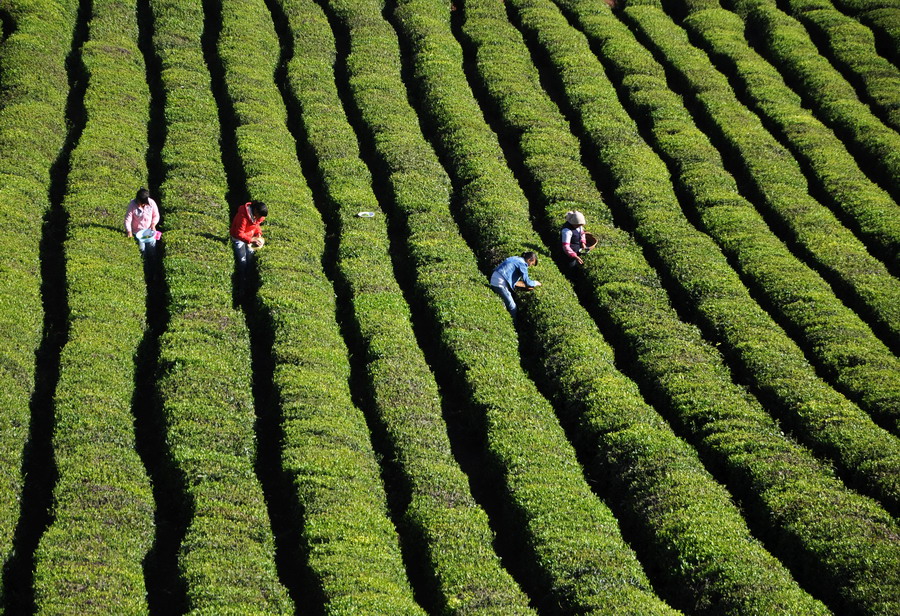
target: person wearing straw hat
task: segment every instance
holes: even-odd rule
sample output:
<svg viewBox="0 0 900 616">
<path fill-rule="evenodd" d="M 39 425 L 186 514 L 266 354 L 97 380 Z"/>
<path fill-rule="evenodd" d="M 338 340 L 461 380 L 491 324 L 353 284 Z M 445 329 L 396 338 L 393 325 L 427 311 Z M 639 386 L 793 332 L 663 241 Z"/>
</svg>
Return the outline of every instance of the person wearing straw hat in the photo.
<svg viewBox="0 0 900 616">
<path fill-rule="evenodd" d="M 135 198 L 129 202 L 124 220 L 124 227 L 128 238 L 134 238 L 143 256 L 150 258 L 155 257 L 156 241 L 160 235 L 155 228 L 161 219 L 157 203 L 151 198 L 148 190 L 142 187 L 137 192 Z"/>
<path fill-rule="evenodd" d="M 570 259 L 569 266 L 573 268 L 579 265 L 583 265 L 583 260 L 580 255 L 589 251 L 586 235 L 584 228 L 586 221 L 584 215 L 578 211 L 570 211 L 566 213 L 565 222 L 561 229 L 561 238 L 563 251 Z"/>
<path fill-rule="evenodd" d="M 503 300 L 506 307 L 515 321 L 517 314 L 517 307 L 512 292 L 513 288 L 520 288 L 531 289 L 541 286 L 540 282 L 531 280 L 528 275 L 528 267 L 537 265 L 537 256 L 535 252 L 527 251 L 518 256 L 510 257 L 501 262 L 493 271 L 490 280 L 490 286 Z"/>
</svg>

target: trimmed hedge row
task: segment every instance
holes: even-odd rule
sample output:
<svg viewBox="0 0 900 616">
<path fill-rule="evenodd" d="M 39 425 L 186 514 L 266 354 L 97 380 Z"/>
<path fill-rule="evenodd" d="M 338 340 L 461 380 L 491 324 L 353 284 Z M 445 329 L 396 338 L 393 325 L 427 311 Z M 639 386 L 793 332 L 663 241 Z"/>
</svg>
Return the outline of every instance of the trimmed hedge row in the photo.
<svg viewBox="0 0 900 616">
<path fill-rule="evenodd" d="M 828 200 L 828 205 L 842 214 L 845 220 L 866 244 L 871 252 L 896 269 L 900 269 L 900 209 L 887 193 L 867 178 L 841 141 L 808 110 L 802 106 L 802 101 L 786 84 L 776 69 L 755 52 L 744 38 L 744 25 L 740 17 L 719 7 L 717 0 L 712 8 L 706 0 L 682 0 L 681 4 L 688 14 L 682 24 L 738 86 L 752 109 L 767 121 L 768 125 L 806 168 L 810 178 Z"/>
<path fill-rule="evenodd" d="M 772 234 L 749 202 L 742 198 L 715 149 L 697 128 L 678 97 L 668 89 L 663 69 L 609 11 L 593 12 L 590 5 L 564 1 L 622 86 L 622 97 L 646 119 L 658 148 L 664 153 L 706 232 L 710 233 L 744 276 L 764 294 L 811 348 L 811 354 L 829 369 L 841 386 L 848 382 L 869 399 L 900 398 L 900 381 L 891 389 L 890 383 L 900 377 L 900 363 L 856 316 L 835 298 L 827 284 L 797 261 Z M 808 445 L 837 460 L 861 485 L 895 510 L 900 509 L 900 441 L 874 424 L 866 414 L 819 378 L 802 351 L 753 300 L 716 246 L 680 215 L 674 192 L 665 186 L 667 176 L 660 174 L 657 180 L 669 209 L 669 229 L 639 226 L 638 232 L 659 248 L 659 257 L 712 333 L 755 386 L 773 405 Z M 863 377 L 854 374 L 846 365 L 858 364 Z"/>
<path fill-rule="evenodd" d="M 826 467 L 780 433 L 777 425 L 747 393 L 736 386 L 716 351 L 702 340 L 697 331 L 678 320 L 653 273 L 636 253 L 587 262 L 585 289 L 629 348 L 654 397 L 744 502 L 745 510 L 766 530 L 771 544 L 810 588 L 837 607 L 873 614 L 890 614 L 898 609 L 900 546 L 896 522 L 876 504 L 844 488 Z M 661 205 L 674 201 L 665 167 L 640 138 L 637 128 L 623 110 L 613 89 L 597 66 L 584 38 L 573 31 L 555 7 L 545 2 L 514 0 L 510 4 L 529 35 L 547 44 L 545 48 L 556 63 L 565 93 L 588 144 L 595 152 L 617 200 L 630 211 L 648 250 L 664 249 L 666 239 L 678 233 L 680 215 Z M 562 194 L 569 177 L 556 175 L 544 197 L 548 200 Z M 503 42 L 508 55 L 522 45 L 509 38 Z M 508 113 L 506 122 L 519 130 L 518 113 Z M 537 76 L 519 78 L 536 89 Z M 549 150 L 554 143 L 546 139 L 540 146 Z M 518 51 L 526 59 L 528 50 Z"/>
<path fill-rule="evenodd" d="M 894 65 L 900 67 L 900 7 L 885 7 L 883 8 L 876 8 L 856 14 L 855 17 L 873 31 L 878 45 L 879 52 L 892 61 Z"/>
<path fill-rule="evenodd" d="M 38 613 L 87 614 L 99 607 L 118 614 L 141 614 L 147 610 L 142 562 L 152 542 L 154 504 L 149 480 L 135 448 L 134 417 L 131 413 L 137 349 L 145 330 L 145 291 L 141 256 L 133 240 L 125 237 L 122 224 L 127 201 L 146 180 L 145 156 L 149 98 L 143 58 L 136 44 L 137 28 L 134 6 L 106 0 L 95 0 L 82 56 L 87 86 L 84 102 L 87 121 L 77 147 L 73 151 L 64 208 L 69 220 L 65 246 L 70 335 L 61 353 L 59 379 L 55 395 L 54 459 L 59 476 L 53 490 L 53 521 L 40 540 L 35 556 L 35 599 Z"/>
<path fill-rule="evenodd" d="M 740 160 L 743 173 L 757 195 L 760 204 L 804 254 L 834 286 L 846 291 L 854 300 L 856 310 L 870 319 L 888 343 L 900 348 L 900 284 L 831 213 L 808 194 L 809 188 L 803 172 L 790 155 L 762 126 L 757 116 L 741 105 L 728 85 L 727 79 L 712 67 L 706 54 L 690 45 L 685 32 L 679 28 L 658 8 L 657 0 L 630 3 L 624 12 L 624 19 L 661 54 L 666 54 L 667 65 L 682 77 L 685 86 L 702 115 L 733 155 Z M 876 414 L 885 413 L 900 418 L 896 402 L 869 402 L 864 394 L 856 392 L 855 396 L 866 409 Z M 855 388 L 845 384 L 846 390 L 853 392 Z"/>
<path fill-rule="evenodd" d="M 352 306 L 354 324 L 363 347 L 373 409 L 390 445 L 393 459 L 402 472 L 408 499 L 402 520 L 415 535 L 422 562 L 437 592 L 434 600 L 441 614 L 533 614 L 526 597 L 502 566 L 492 547 L 493 535 L 486 514 L 470 495 L 467 479 L 454 459 L 444 421 L 437 385 L 413 333 L 410 310 L 390 267 L 390 243 L 383 215 L 372 188 L 372 175 L 361 160 L 356 136 L 346 117 L 335 84 L 336 45 L 325 14 L 312 0 L 280 0 L 293 36 L 293 56 L 288 63 L 288 81 L 302 112 L 302 122 L 324 189 L 323 217 L 339 234 L 336 268 L 339 287 Z M 359 211 L 376 211 L 374 220 L 355 216 Z"/>
<path fill-rule="evenodd" d="M 871 113 L 870 109 L 855 96 L 840 96 L 847 88 L 846 80 L 820 55 L 802 25 L 794 19 L 771 5 L 765 0 L 723 0 L 723 5 L 741 15 L 749 29 L 757 33 L 758 45 L 764 48 L 764 55 L 777 66 L 788 82 L 851 149 L 860 161 L 861 166 L 871 170 L 877 181 L 890 190 L 894 199 L 900 199 L 900 134 L 886 126 Z"/>
<path fill-rule="evenodd" d="M 350 91 L 368 139 L 372 143 L 391 191 L 392 211 L 403 238 L 416 293 L 422 300 L 448 362 L 445 369 L 455 371 L 459 388 L 466 393 L 484 431 L 487 450 L 493 462 L 491 469 L 509 507 L 510 520 L 522 542 L 532 574 L 528 584 L 546 598 L 541 602 L 547 612 L 595 614 L 614 613 L 671 614 L 675 612 L 654 596 L 635 556 L 621 538 L 616 520 L 591 490 L 551 407 L 520 367 L 516 333 L 502 303 L 489 288 L 464 240 L 458 234 L 449 207 L 450 181 L 419 129 L 417 117 L 406 99 L 406 87 L 401 79 L 398 40 L 390 25 L 380 17 L 381 2 L 332 0 L 329 5 L 333 17 L 346 32 L 351 46 L 347 62 Z"/>
<path fill-rule="evenodd" d="M 725 613 L 772 612 L 789 605 L 792 613 L 828 613 L 823 606 L 800 590 L 787 571 L 754 540 L 726 491 L 710 477 L 689 445 L 677 438 L 661 418 L 642 399 L 634 383 L 615 370 L 613 353 L 559 271 L 552 269 L 539 272 L 544 287 L 524 300 L 520 313 L 524 330 L 536 345 L 534 356 L 558 405 L 564 412 L 592 462 L 593 478 L 613 488 L 619 502 L 619 517 L 638 530 L 646 548 L 645 559 L 665 584 L 661 591 L 687 610 Z M 462 70 L 462 53 L 450 30 L 450 8 L 439 0 L 402 0 L 395 13 L 397 25 L 409 45 L 422 108 L 459 191 L 459 215 L 486 272 L 496 257 L 540 242 L 529 222 L 528 202 L 505 164 L 496 136 L 485 124 Z M 501 29 L 490 14 L 466 8 L 466 31 L 485 38 Z M 496 55 L 479 54 L 478 65 L 482 71 L 507 71 L 505 42 L 495 40 Z M 610 238 L 622 235 L 605 228 L 596 258 L 608 249 Z M 531 125 L 546 125 L 538 113 L 531 113 Z"/>
<path fill-rule="evenodd" d="M 294 485 L 302 516 L 302 537 L 308 556 L 308 565 L 323 597 L 325 614 L 386 613 L 400 615 L 420 615 L 406 577 L 396 531 L 387 513 L 386 498 L 364 416 L 351 402 L 347 350 L 336 323 L 334 289 L 322 270 L 325 230 L 297 160 L 295 142 L 287 128 L 285 106 L 273 79 L 280 49 L 269 11 L 261 0 L 226 0 L 221 7 L 222 33 L 217 46 L 224 67 L 227 92 L 235 110 L 237 147 L 251 197 L 270 205 L 266 246 L 257 256 L 260 284 L 257 297 L 260 327 L 271 328 L 273 339 L 274 383 L 282 417 L 282 466 Z"/>
<path fill-rule="evenodd" d="M 896 0 L 834 0 L 834 5 L 843 12 L 853 16 L 861 22 L 871 28 L 880 46 L 880 51 L 896 65 L 900 66 L 900 1 Z"/>
<path fill-rule="evenodd" d="M 609 11 L 592 11 L 593 5 L 563 0 L 621 85 L 623 99 L 646 120 L 655 142 L 696 211 L 703 230 L 710 234 L 753 287 L 757 288 L 803 341 L 811 354 L 835 381 L 876 409 L 887 409 L 883 416 L 900 433 L 900 363 L 857 317 L 835 297 L 828 285 L 796 259 L 771 232 L 751 204 L 742 197 L 714 147 L 696 126 L 679 98 L 668 89 L 664 70 Z M 681 217 L 673 222 L 668 237 L 656 239 L 658 246 L 664 241 L 669 248 L 660 251 L 660 259 L 679 272 L 672 274 L 695 305 L 697 312 L 751 379 L 757 389 L 784 411 L 795 430 L 810 445 L 835 458 L 872 492 L 896 510 L 900 510 L 900 441 L 874 424 L 866 414 L 820 379 L 802 351 L 778 326 L 767 313 L 755 303 L 716 246 Z M 661 24 L 675 26 L 661 14 L 649 9 L 632 17 L 656 38 Z M 677 64 L 687 42 L 673 36 L 683 47 L 666 46 L 667 57 Z M 668 190 L 667 203 L 675 204 L 675 194 Z M 702 65 L 684 73 L 703 74 Z M 672 205 L 672 214 L 678 216 L 679 207 Z"/>
<path fill-rule="evenodd" d="M 225 240 L 230 220 L 225 194 L 227 185 L 219 148 L 220 126 L 201 45 L 204 22 L 203 4 L 181 0 L 152 0 L 155 51 L 161 62 L 161 77 L 165 99 L 166 137 L 161 157 L 167 173 L 160 189 L 166 222 L 164 270 L 169 289 L 167 330 L 160 337 L 160 371 L 158 385 L 170 454 L 187 496 L 191 514 L 179 555 L 180 574 L 185 582 L 189 609 L 194 613 L 293 613 L 293 605 L 279 582 L 274 561 L 274 543 L 262 488 L 254 473 L 256 450 L 248 333 L 241 310 L 231 307 L 232 253 Z"/>
<path fill-rule="evenodd" d="M 41 342 L 43 313 L 41 296 L 40 243 L 43 218 L 49 207 L 50 168 L 63 145 L 66 136 L 65 107 L 69 87 L 64 61 L 71 47 L 78 2 L 63 0 L 7 0 L 0 4 L 12 20 L 5 24 L 7 38 L 0 49 L 0 218 L 0 305 L 0 337 L 5 341 L 0 350 L 0 479 L 0 570 L 11 555 L 13 537 L 20 511 L 20 501 L 24 480 L 22 475 L 23 449 L 28 438 L 30 418 L 30 401 L 34 391 L 35 354 Z"/>
<path fill-rule="evenodd" d="M 856 87 L 856 92 L 863 92 L 871 105 L 884 122 L 896 130 L 900 129 L 900 70 L 876 52 L 873 32 L 854 19 L 839 12 L 829 0 L 787 0 L 786 5 L 793 16 L 806 26 L 807 30 L 827 48 L 832 62 Z M 851 96 L 853 92 L 848 90 L 846 96 Z"/>
</svg>

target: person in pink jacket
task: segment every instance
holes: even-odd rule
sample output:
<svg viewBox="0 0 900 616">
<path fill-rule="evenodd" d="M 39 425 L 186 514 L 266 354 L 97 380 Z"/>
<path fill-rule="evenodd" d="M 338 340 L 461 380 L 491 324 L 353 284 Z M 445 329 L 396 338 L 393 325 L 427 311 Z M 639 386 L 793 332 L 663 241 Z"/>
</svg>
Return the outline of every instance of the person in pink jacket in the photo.
<svg viewBox="0 0 900 616">
<path fill-rule="evenodd" d="M 154 257 L 155 253 L 157 236 L 156 227 L 160 219 L 159 209 L 156 202 L 150 197 L 147 189 L 141 188 L 137 193 L 134 199 L 129 202 L 124 221 L 124 226 L 127 237 L 131 238 L 135 236 L 141 231 L 149 229 L 155 233 L 149 239 L 141 240 L 134 237 L 142 254 L 147 257 Z"/>
</svg>

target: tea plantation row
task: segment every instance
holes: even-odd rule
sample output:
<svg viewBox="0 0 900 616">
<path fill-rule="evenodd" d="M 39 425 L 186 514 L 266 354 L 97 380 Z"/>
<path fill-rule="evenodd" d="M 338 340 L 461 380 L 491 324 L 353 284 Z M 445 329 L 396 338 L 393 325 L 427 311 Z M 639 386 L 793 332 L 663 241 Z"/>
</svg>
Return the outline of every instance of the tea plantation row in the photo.
<svg viewBox="0 0 900 616">
<path fill-rule="evenodd" d="M 0 331 L 4 336 L 0 427 L 0 613 L 79 614 L 894 614 L 900 611 L 900 318 L 897 96 L 897 4 L 856 0 L 628 1 L 612 9 L 602 0 L 391 0 L 0 0 L 0 210 Z M 246 292 L 236 293 L 227 227 L 237 207 L 253 198 L 271 209 Z M 148 186 L 162 209 L 160 259 L 146 263 L 120 228 L 126 202 L 139 186 Z M 486 282 L 498 261 L 526 249 L 538 252 L 540 288 L 520 294 L 516 324 Z M 558 248 L 562 216 L 573 208 L 584 212 L 598 245 L 575 270 Z"/>
</svg>

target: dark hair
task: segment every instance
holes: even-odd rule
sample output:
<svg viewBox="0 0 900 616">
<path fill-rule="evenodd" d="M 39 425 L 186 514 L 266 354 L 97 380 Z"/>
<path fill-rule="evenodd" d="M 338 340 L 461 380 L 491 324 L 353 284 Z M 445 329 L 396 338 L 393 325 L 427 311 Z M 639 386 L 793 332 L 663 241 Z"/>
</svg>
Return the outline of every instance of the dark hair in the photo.
<svg viewBox="0 0 900 616">
<path fill-rule="evenodd" d="M 526 251 L 521 254 L 521 258 L 523 258 L 526 262 L 534 260 L 533 265 L 537 265 L 538 259 L 538 254 L 532 251 Z"/>
<path fill-rule="evenodd" d="M 135 201 L 140 204 L 144 205 L 149 203 L 150 192 L 145 188 L 141 187 L 137 192 L 135 197 Z"/>
<path fill-rule="evenodd" d="M 254 214 L 255 217 L 263 217 L 268 216 L 268 210 L 267 206 L 264 202 L 260 201 L 251 201 L 250 204 L 251 210 Z"/>
</svg>

